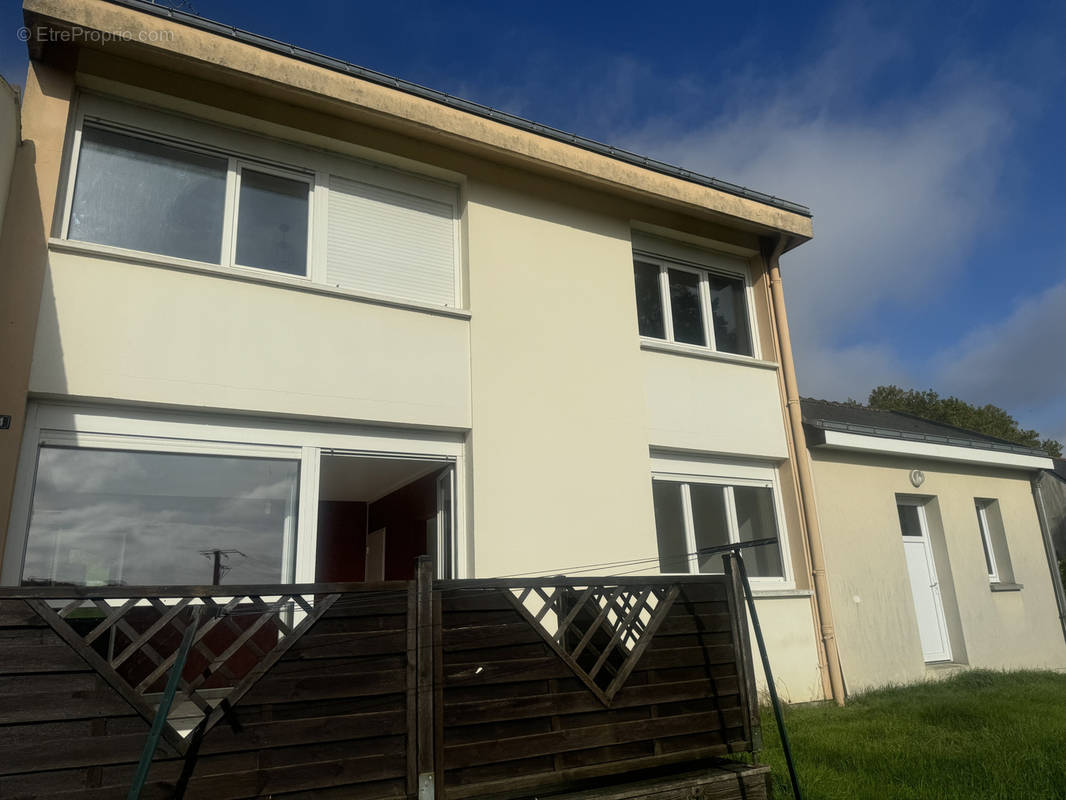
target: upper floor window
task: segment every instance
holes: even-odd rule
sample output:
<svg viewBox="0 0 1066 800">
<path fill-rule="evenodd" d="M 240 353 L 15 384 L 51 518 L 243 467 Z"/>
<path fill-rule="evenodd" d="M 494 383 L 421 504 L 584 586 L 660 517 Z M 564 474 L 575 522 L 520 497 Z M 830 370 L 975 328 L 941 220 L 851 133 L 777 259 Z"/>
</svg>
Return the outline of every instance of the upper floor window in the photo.
<svg viewBox="0 0 1066 800">
<path fill-rule="evenodd" d="M 234 158 L 194 150 L 93 125 L 83 126 L 67 238 L 210 263 L 245 266 L 303 276 L 307 276 L 312 176 L 246 164 Z M 227 184 L 232 180 L 238 191 L 227 193 Z M 226 247 L 226 233 L 231 230 L 232 246 Z"/>
<path fill-rule="evenodd" d="M 749 321 L 746 282 L 741 275 L 729 275 L 638 253 L 634 262 L 639 331 L 642 336 L 684 344 L 707 347 L 720 352 L 752 356 L 753 348 Z"/>
<path fill-rule="evenodd" d="M 292 146 L 96 97 L 85 97 L 82 104 L 93 114 L 79 119 L 65 228 L 67 239 L 228 267 L 244 267 L 303 278 L 316 283 L 404 301 L 455 307 L 459 305 L 458 187 L 386 166 Z"/>
</svg>

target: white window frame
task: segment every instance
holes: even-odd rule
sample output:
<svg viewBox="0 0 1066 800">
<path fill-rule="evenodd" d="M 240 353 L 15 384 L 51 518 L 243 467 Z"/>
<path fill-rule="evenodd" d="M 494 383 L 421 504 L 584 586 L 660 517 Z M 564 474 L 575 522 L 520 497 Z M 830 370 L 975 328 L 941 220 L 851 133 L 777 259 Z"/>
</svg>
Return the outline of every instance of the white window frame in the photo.
<svg viewBox="0 0 1066 800">
<path fill-rule="evenodd" d="M 312 279 L 314 272 L 313 263 L 315 250 L 315 222 L 316 176 L 312 173 L 303 172 L 260 163 L 246 159 L 231 157 L 227 177 L 227 205 L 231 210 L 226 214 L 223 235 L 223 249 L 227 256 L 222 265 L 250 269 L 254 269 L 269 273 L 290 275 L 298 279 Z M 240 210 L 240 196 L 244 169 L 303 183 L 308 186 L 307 248 L 305 258 L 305 269 L 303 275 L 299 275 L 238 263 L 237 258 L 238 223 Z"/>
<path fill-rule="evenodd" d="M 715 254 L 708 253 L 708 260 L 715 263 L 700 263 L 663 255 L 634 247 L 633 261 L 650 264 L 659 268 L 659 291 L 664 320 L 664 338 L 641 335 L 642 340 L 651 343 L 664 341 L 681 348 L 718 352 L 731 357 L 756 360 L 761 357 L 757 331 L 753 288 L 751 283 L 749 270 L 733 263 L 735 259 L 718 258 Z M 741 280 L 744 290 L 744 304 L 751 355 L 718 350 L 714 330 L 712 304 L 708 279 L 710 275 Z M 675 337 L 669 283 L 669 273 L 671 269 L 684 272 L 695 273 L 699 278 L 699 300 L 706 345 L 701 345 L 677 341 Z"/>
<path fill-rule="evenodd" d="M 245 417 L 85 405 L 60 402 L 31 402 L 28 409 L 0 578 L 0 585 L 15 586 L 20 584 L 28 535 L 39 447 L 43 444 L 111 449 L 289 459 L 298 461 L 298 504 L 294 530 L 294 558 L 285 552 L 286 563 L 294 565 L 284 582 L 315 583 L 320 465 L 322 454 L 343 453 L 357 456 L 435 460 L 454 465 L 455 487 L 453 499 L 454 564 L 458 577 L 468 577 L 471 566 L 465 502 L 466 493 L 465 445 L 458 435 L 412 430 L 386 430 L 360 426 L 295 422 L 273 424 Z"/>
<path fill-rule="evenodd" d="M 749 577 L 753 587 L 788 589 L 795 587 L 785 518 L 776 468 L 759 464 L 745 464 L 684 457 L 652 457 L 652 480 L 681 485 L 683 518 L 690 571 L 686 573 L 663 573 L 668 574 L 700 574 L 692 511 L 690 485 L 696 483 L 722 486 L 725 490 L 729 542 L 740 542 L 733 487 L 744 486 L 771 489 L 778 544 L 782 565 L 782 577 Z"/>
<path fill-rule="evenodd" d="M 91 250 L 107 250 L 144 263 L 194 266 L 204 271 L 235 274 L 283 286 L 314 285 L 346 295 L 428 309 L 463 310 L 464 291 L 462 261 L 461 187 L 460 182 L 338 153 L 320 150 L 233 129 L 212 122 L 81 91 L 77 99 L 63 188 L 63 211 L 58 233 L 61 240 Z M 195 152 L 227 159 L 226 193 L 221 253 L 217 262 L 203 262 L 87 242 L 69 238 L 70 220 L 83 131 L 85 124 Z M 396 295 L 382 296 L 356 289 L 338 288 L 328 282 L 326 265 L 329 183 L 332 176 L 423 196 L 452 206 L 452 249 L 454 296 L 451 304 L 440 306 Z M 243 167 L 309 183 L 308 208 L 308 250 L 305 274 L 301 275 L 237 264 L 235 260 L 240 171 Z M 432 188 L 432 195 L 410 188 L 416 185 L 421 189 Z"/>
<path fill-rule="evenodd" d="M 975 502 L 981 537 L 988 556 L 986 567 L 990 565 L 988 577 L 990 583 L 996 583 L 1000 582 L 999 572 L 987 512 L 988 507 L 995 501 L 990 499 L 975 498 Z"/>
</svg>

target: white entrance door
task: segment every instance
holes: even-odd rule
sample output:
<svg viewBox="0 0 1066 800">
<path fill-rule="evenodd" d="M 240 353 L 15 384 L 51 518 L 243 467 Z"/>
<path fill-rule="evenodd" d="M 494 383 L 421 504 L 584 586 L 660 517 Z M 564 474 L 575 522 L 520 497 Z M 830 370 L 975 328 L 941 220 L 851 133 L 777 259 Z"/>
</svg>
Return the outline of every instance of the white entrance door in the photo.
<svg viewBox="0 0 1066 800">
<path fill-rule="evenodd" d="M 941 596 L 924 509 L 920 504 L 898 503 L 898 509 L 905 554 L 924 658 L 926 662 L 950 661 L 951 657 L 950 645 Z"/>
</svg>

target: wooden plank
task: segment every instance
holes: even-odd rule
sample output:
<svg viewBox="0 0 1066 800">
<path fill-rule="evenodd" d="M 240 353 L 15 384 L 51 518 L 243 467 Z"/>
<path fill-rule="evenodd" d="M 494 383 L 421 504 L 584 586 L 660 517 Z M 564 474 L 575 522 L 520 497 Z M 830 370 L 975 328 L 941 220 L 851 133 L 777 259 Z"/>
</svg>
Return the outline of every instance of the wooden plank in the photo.
<svg viewBox="0 0 1066 800">
<path fill-rule="evenodd" d="M 505 589 L 564 587 L 636 587 L 677 585 L 696 590 L 708 590 L 712 592 L 728 585 L 724 575 L 693 575 L 682 576 L 599 576 L 587 578 L 565 575 L 528 578 L 448 579 L 437 581 L 437 588 L 443 592 L 489 588 Z"/>
<path fill-rule="evenodd" d="M 346 784 L 334 787 L 320 788 L 309 791 L 300 791 L 292 793 L 276 794 L 272 796 L 278 800 L 334 800 L 400 800 L 409 796 L 405 790 L 405 782 L 397 780 L 385 780 L 356 784 Z"/>
<path fill-rule="evenodd" d="M 36 723 L 61 720 L 122 716 L 130 713 L 130 707 L 121 697 L 109 688 L 52 692 L 29 692 L 5 697 L 0 703 L 0 726 L 18 723 Z"/>
<path fill-rule="evenodd" d="M 444 677 L 445 687 L 449 689 L 453 686 L 474 684 L 485 686 L 496 683 L 554 678 L 577 677 L 574 670 L 555 654 L 547 657 L 516 659 L 510 661 L 489 663 L 479 662 L 445 663 L 444 668 Z"/>
<path fill-rule="evenodd" d="M 27 673 L 79 671 L 84 670 L 85 662 L 67 644 L 57 639 L 54 644 L 41 645 L 31 641 L 21 644 L 16 640 L 6 640 L 0 647 L 0 675 L 23 674 Z M 37 629 L 26 629 L 36 635 Z"/>
<path fill-rule="evenodd" d="M 45 748 L 36 743 L 7 745 L 4 749 L 3 757 L 0 761 L 0 776 L 26 772 L 137 762 L 140 756 L 148 731 L 147 724 L 141 733 L 62 740 L 62 746 Z"/>
<path fill-rule="evenodd" d="M 516 616 L 514 621 L 506 624 L 484 625 L 474 625 L 448 628 L 444 650 L 449 653 L 464 650 L 532 643 L 541 641 L 541 635 L 531 628 L 529 624 Z"/>
<path fill-rule="evenodd" d="M 433 703 L 433 755 L 434 795 L 444 796 L 444 756 L 445 748 L 443 714 L 443 670 L 442 643 L 443 639 L 442 620 L 442 611 L 439 598 L 435 597 L 432 606 Z"/>
<path fill-rule="evenodd" d="M 421 784 L 421 776 L 435 771 L 434 745 L 436 740 L 434 713 L 435 696 L 433 685 L 435 676 L 434 657 L 435 642 L 434 631 L 436 618 L 434 614 L 435 594 L 433 588 L 432 565 L 428 558 L 419 558 L 417 568 L 417 631 L 416 635 L 417 647 L 416 665 L 417 723 L 415 734 L 416 738 L 417 774 Z"/>
<path fill-rule="evenodd" d="M 352 676 L 360 674 L 387 672 L 403 670 L 407 655 L 405 650 L 372 656 L 340 657 L 333 659 L 300 659 L 290 652 L 286 658 L 279 660 L 264 679 L 287 676 L 305 676 L 311 674 L 342 674 Z"/>
<path fill-rule="evenodd" d="M 402 628 L 392 631 L 375 631 L 356 633 L 307 634 L 291 647 L 293 656 L 305 660 L 321 658 L 353 657 L 404 652 L 406 645 L 406 631 Z"/>
<path fill-rule="evenodd" d="M 303 700 L 323 700 L 329 698 L 342 698 L 372 696 L 388 693 L 402 694 L 405 690 L 405 677 L 402 671 L 365 674 L 361 673 L 349 674 L 322 669 L 302 675 L 266 676 L 248 696 L 248 702 L 255 703 L 295 702 Z M 316 662 L 328 665 L 329 662 Z"/>
<path fill-rule="evenodd" d="M 442 608 L 442 621 L 446 626 L 450 617 L 458 612 L 489 611 L 508 611 L 512 609 L 512 603 L 495 587 L 489 589 L 466 586 L 462 589 L 441 589 L 441 582 L 437 581 L 436 585 Z"/>
<path fill-rule="evenodd" d="M 335 616 L 331 613 L 327 613 L 319 621 L 315 629 L 315 635 L 324 634 L 364 633 L 379 631 L 405 630 L 407 626 L 406 613 L 394 614 L 355 615 Z M 344 602 L 342 597 L 338 602 Z"/>
<path fill-rule="evenodd" d="M 241 732 L 235 732 L 225 726 L 219 726 L 207 733 L 201 745 L 201 754 L 210 754 L 250 750 L 263 750 L 307 744 L 393 736 L 404 732 L 406 723 L 405 714 L 401 707 L 388 711 L 359 714 L 327 716 L 300 720 L 283 720 L 242 725 Z"/>
<path fill-rule="evenodd" d="M 735 664 L 734 649 L 732 645 L 708 645 L 663 649 L 649 649 L 634 669 L 641 670 L 702 665 L 723 664 Z"/>
<path fill-rule="evenodd" d="M 533 639 L 525 644 L 515 644 L 497 645 L 489 640 L 481 643 L 486 646 L 478 648 L 470 647 L 455 651 L 449 651 L 446 646 L 442 660 L 444 664 L 458 663 L 510 661 L 520 659 L 548 657 L 553 652 L 539 633 L 530 630 L 527 624 L 522 623 L 525 630 Z M 447 638 L 447 631 L 443 634 Z"/>
<path fill-rule="evenodd" d="M 7 701 L 3 695 L 73 691 L 91 691 L 99 685 L 101 680 L 97 674 L 82 662 L 81 671 L 61 673 L 36 673 L 25 675 L 12 675 L 0 676 L 0 705 Z"/>
<path fill-rule="evenodd" d="M 0 587 L 0 599 L 90 599 L 98 598 L 108 600 L 125 599 L 133 597 L 146 599 L 155 598 L 175 599 L 185 597 L 222 597 L 239 596 L 319 595 L 342 593 L 352 595 L 395 592 L 402 594 L 406 587 L 406 581 L 386 581 L 382 582 L 287 584 L 180 585 L 124 586 L 76 586 L 68 585 L 52 587 Z"/>
<path fill-rule="evenodd" d="M 730 753 L 727 743 L 708 747 L 693 748 L 668 755 L 631 759 L 621 763 L 613 762 L 569 769 L 550 774 L 512 775 L 498 781 L 483 781 L 461 786 L 451 774 L 447 776 L 447 800 L 463 800 L 470 797 L 489 796 L 503 800 L 507 798 L 524 797 L 533 792 L 539 795 L 548 790 L 562 788 L 577 782 L 674 764 L 693 762 Z"/>
<path fill-rule="evenodd" d="M 665 718 L 641 720 L 551 732 L 495 741 L 485 741 L 446 748 L 445 761 L 449 768 L 456 768 L 475 764 L 510 760 L 514 758 L 584 749 L 663 737 L 707 732 L 719 734 L 720 716 L 716 713 L 699 713 Z"/>
<path fill-rule="evenodd" d="M 580 714 L 585 712 L 602 710 L 603 706 L 594 696 L 582 689 L 578 692 L 565 692 L 500 699 L 490 699 L 445 705 L 444 716 L 446 726 L 473 725 L 488 722 L 562 714 Z M 689 701 L 712 697 L 731 698 L 730 705 L 738 705 L 739 690 L 736 677 L 713 682 L 704 679 L 692 681 L 626 687 L 614 697 L 611 708 L 616 709 L 650 705 L 659 702 Z"/>
<path fill-rule="evenodd" d="M 297 765 L 193 778 L 189 786 L 189 797 L 222 798 L 267 797 L 274 794 L 394 778 L 403 779 L 404 769 L 402 760 L 392 755 L 376 755 L 301 764 Z"/>
<path fill-rule="evenodd" d="M 46 623 L 37 615 L 35 611 L 22 600 L 16 599 L 0 599 L 0 628 L 19 627 L 46 627 Z"/>
<path fill-rule="evenodd" d="M 418 600 L 418 583 L 412 582 L 408 585 L 407 596 L 407 611 L 405 621 L 406 652 L 404 661 L 405 691 L 406 750 L 405 755 L 405 792 L 408 797 L 417 797 L 418 783 L 417 728 L 418 724 L 418 700 L 417 683 L 418 677 L 417 650 L 418 644 L 417 631 L 419 607 Z"/>
<path fill-rule="evenodd" d="M 555 796 L 554 800 L 643 800 L 648 797 L 657 800 L 690 800 L 697 797 L 706 800 L 767 800 L 766 786 L 771 772 L 768 766 L 754 766 L 728 761 L 717 760 L 696 770 L 657 776 L 643 780 L 619 782 Z"/>
</svg>

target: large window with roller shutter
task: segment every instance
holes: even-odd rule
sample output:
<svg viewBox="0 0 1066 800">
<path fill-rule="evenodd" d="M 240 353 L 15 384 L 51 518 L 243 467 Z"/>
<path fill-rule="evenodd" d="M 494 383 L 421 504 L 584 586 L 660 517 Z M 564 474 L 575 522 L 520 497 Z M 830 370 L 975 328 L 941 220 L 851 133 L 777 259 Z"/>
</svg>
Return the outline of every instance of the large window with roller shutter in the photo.
<svg viewBox="0 0 1066 800">
<path fill-rule="evenodd" d="M 460 307 L 459 189 L 456 183 L 385 164 L 292 145 L 99 98 L 87 98 L 75 126 L 62 228 L 63 239 L 109 250 L 130 251 L 159 260 L 191 262 L 249 274 L 300 281 L 371 297 L 446 308 Z"/>
</svg>

